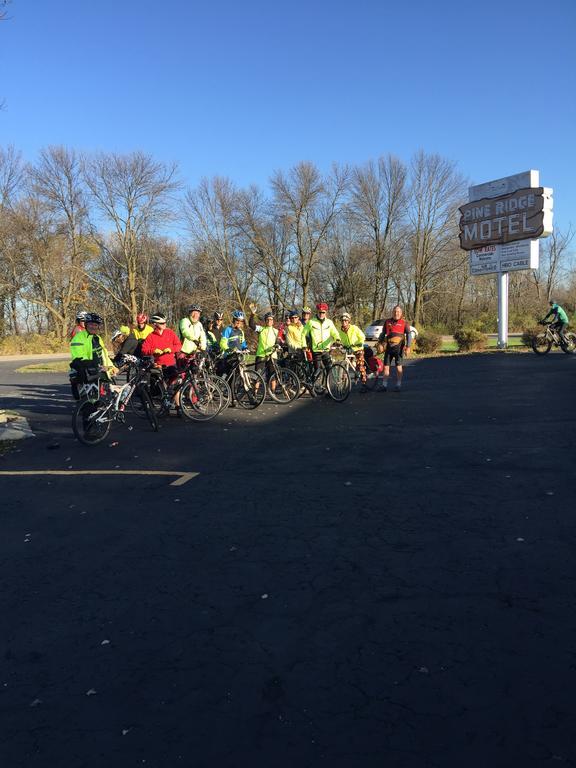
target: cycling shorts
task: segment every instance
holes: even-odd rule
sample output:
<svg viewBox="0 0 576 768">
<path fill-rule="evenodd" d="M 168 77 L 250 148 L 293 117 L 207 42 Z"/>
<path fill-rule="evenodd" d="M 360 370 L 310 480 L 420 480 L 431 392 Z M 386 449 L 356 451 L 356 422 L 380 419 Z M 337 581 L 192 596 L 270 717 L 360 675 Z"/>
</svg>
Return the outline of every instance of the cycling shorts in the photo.
<svg viewBox="0 0 576 768">
<path fill-rule="evenodd" d="M 390 366 L 393 360 L 396 366 L 403 366 L 403 360 L 404 344 L 399 344 L 397 345 L 387 345 L 384 355 L 384 359 L 383 361 L 385 366 Z"/>
</svg>

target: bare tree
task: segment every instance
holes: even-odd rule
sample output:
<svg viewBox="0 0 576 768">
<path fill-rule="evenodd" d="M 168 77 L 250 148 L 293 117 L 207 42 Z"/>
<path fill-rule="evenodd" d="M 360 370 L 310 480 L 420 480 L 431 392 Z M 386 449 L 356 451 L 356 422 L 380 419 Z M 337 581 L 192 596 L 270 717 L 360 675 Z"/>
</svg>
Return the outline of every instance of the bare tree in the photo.
<svg viewBox="0 0 576 768">
<path fill-rule="evenodd" d="M 326 179 L 322 177 L 317 167 L 308 162 L 302 162 L 289 170 L 287 174 L 281 171 L 274 172 L 271 181 L 277 209 L 290 225 L 297 264 L 298 281 L 303 303 L 308 303 L 311 280 L 319 259 L 320 248 L 325 239 L 330 225 L 341 209 L 348 184 L 349 170 L 334 165 L 331 173 Z"/>
<path fill-rule="evenodd" d="M 457 236 L 457 209 L 465 197 L 466 181 L 457 171 L 454 163 L 435 154 L 429 155 L 420 150 L 414 157 L 411 164 L 411 183 L 408 213 L 410 224 L 410 246 L 413 268 L 414 297 L 413 302 L 413 320 L 415 324 L 422 322 L 427 298 L 446 272 L 457 267 L 466 259 L 466 255 L 460 251 Z"/>
<path fill-rule="evenodd" d="M 235 222 L 242 238 L 247 256 L 252 260 L 254 277 L 265 292 L 268 303 L 275 312 L 294 303 L 293 261 L 290 246 L 290 229 L 285 216 L 277 212 L 257 187 L 253 186 L 246 190 L 241 191 L 237 198 L 237 214 Z"/>
<path fill-rule="evenodd" d="M 92 235 L 104 254 L 118 265 L 122 277 L 120 283 L 114 286 L 98 280 L 90 271 L 85 272 L 90 280 L 94 280 L 116 303 L 125 308 L 133 320 L 142 305 L 143 295 L 141 275 L 145 268 L 144 261 L 146 254 L 142 246 L 148 237 L 157 232 L 160 227 L 174 220 L 174 194 L 179 185 L 176 179 L 176 166 L 157 162 L 150 156 L 138 151 L 129 155 L 101 154 L 85 159 L 83 166 L 84 177 L 97 211 L 111 227 L 111 238 L 103 237 L 98 228 L 93 224 Z"/>
<path fill-rule="evenodd" d="M 567 261 L 570 254 L 569 249 L 575 234 L 571 224 L 567 231 L 556 230 L 547 238 L 541 242 L 540 255 L 540 264 L 538 270 L 534 270 L 532 274 L 539 302 L 545 299 L 548 303 L 552 295 L 565 275 L 566 270 L 568 266 Z"/>
<path fill-rule="evenodd" d="M 354 168 L 352 172 L 351 191 L 348 212 L 356 226 L 360 242 L 364 245 L 365 254 L 371 264 L 372 295 L 371 300 L 373 317 L 381 317 L 387 302 L 391 278 L 397 266 L 395 258 L 399 252 L 397 240 L 400 234 L 399 225 L 403 216 L 406 203 L 406 181 L 407 171 L 405 165 L 394 156 L 380 157 L 377 163 L 371 161 L 363 166 Z"/>
<path fill-rule="evenodd" d="M 11 145 L 4 149 L 0 147 L 0 252 L 4 266 L 0 280 L 0 334 L 5 332 L 8 326 L 13 333 L 18 333 L 19 327 L 17 315 L 18 292 L 21 284 L 20 269 L 20 255 L 16 240 L 16 226 L 14 214 L 23 180 L 23 167 L 20 154 Z"/>
<path fill-rule="evenodd" d="M 55 231 L 59 238 L 59 246 L 66 268 L 65 279 L 59 299 L 60 310 L 68 321 L 72 320 L 72 310 L 85 301 L 85 273 L 95 252 L 94 244 L 89 235 L 87 204 L 79 159 L 74 151 L 63 147 L 50 147 L 42 150 L 38 164 L 27 168 L 32 192 L 44 206 L 45 210 L 51 214 Z"/>
<path fill-rule="evenodd" d="M 228 178 L 215 177 L 211 180 L 203 179 L 197 188 L 186 193 L 184 205 L 184 217 L 196 251 L 203 255 L 202 263 L 207 276 L 211 278 L 219 306 L 231 300 L 239 307 L 245 308 L 253 281 L 254 269 L 251 261 L 245 257 L 237 231 L 237 209 L 238 193 L 236 188 Z"/>
</svg>

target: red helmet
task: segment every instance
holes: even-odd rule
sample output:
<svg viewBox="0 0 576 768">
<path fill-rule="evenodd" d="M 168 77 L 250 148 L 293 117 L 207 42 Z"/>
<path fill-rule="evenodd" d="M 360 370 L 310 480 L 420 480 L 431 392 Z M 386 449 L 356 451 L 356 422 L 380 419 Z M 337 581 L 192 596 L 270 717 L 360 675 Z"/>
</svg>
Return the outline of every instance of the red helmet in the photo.
<svg viewBox="0 0 576 768">
<path fill-rule="evenodd" d="M 139 324 L 143 324 L 147 323 L 148 319 L 147 315 L 143 313 L 141 313 L 136 316 L 136 322 Z"/>
<path fill-rule="evenodd" d="M 328 311 L 328 304 L 324 303 L 325 302 L 321 302 L 317 304 L 316 305 L 316 309 L 319 311 Z"/>
</svg>

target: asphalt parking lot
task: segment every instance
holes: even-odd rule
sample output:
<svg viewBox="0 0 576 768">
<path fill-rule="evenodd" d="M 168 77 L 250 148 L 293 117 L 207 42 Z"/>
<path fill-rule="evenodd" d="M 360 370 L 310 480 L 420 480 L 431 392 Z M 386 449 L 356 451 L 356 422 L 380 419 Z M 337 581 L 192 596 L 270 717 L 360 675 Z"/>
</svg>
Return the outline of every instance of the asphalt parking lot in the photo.
<svg viewBox="0 0 576 768">
<path fill-rule="evenodd" d="M 209 424 L 188 424 L 171 417 L 155 435 L 143 421 L 115 427 L 103 445 L 86 449 L 73 440 L 69 424 L 70 401 L 64 375 L 20 375 L 0 362 L 2 404 L 26 413 L 37 436 L 0 458 L 0 571 L 1 579 L 0 764 L 2 768 L 257 767 L 501 768 L 576 764 L 576 617 L 575 414 L 576 355 L 489 354 L 423 360 L 409 366 L 402 393 L 354 395 L 344 404 L 303 399 L 289 407 L 267 404 L 256 412 L 228 411 Z M 108 472 L 171 472 L 177 474 L 83 474 L 86 470 Z M 171 485 L 181 474 L 193 473 L 182 485 Z"/>
</svg>

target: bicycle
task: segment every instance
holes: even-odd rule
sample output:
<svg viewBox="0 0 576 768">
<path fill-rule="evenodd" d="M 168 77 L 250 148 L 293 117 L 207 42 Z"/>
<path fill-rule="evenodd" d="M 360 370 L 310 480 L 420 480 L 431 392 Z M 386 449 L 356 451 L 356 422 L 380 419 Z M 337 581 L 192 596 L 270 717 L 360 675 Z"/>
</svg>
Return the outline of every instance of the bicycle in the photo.
<svg viewBox="0 0 576 768">
<path fill-rule="evenodd" d="M 286 358 L 282 361 L 282 365 L 292 370 L 299 378 L 301 387 L 300 394 L 307 390 L 313 398 L 327 394 L 337 402 L 344 402 L 350 394 L 351 382 L 348 372 L 342 364 L 333 361 L 327 369 L 323 364 L 316 370 L 311 362 L 306 360 L 304 349 L 299 352 L 289 353 Z"/>
<path fill-rule="evenodd" d="M 105 386 L 100 384 L 98 399 L 81 399 L 75 407 L 72 417 L 72 428 L 75 436 L 83 445 L 95 445 L 106 439 L 113 421 L 125 423 L 125 410 L 136 391 L 147 419 L 156 433 L 159 427 L 145 380 L 151 363 L 145 359 L 139 361 L 135 356 L 125 362 L 133 366 L 134 373 L 128 382 L 121 385 L 109 381 Z"/>
<path fill-rule="evenodd" d="M 532 338 L 531 345 L 533 350 L 536 354 L 543 355 L 548 353 L 553 345 L 561 348 L 564 353 L 573 355 L 576 350 L 576 333 L 572 332 L 568 332 L 564 334 L 564 338 L 561 337 L 559 331 L 553 327 L 554 322 L 539 321 L 539 324 L 545 326 L 545 330 Z"/>
<path fill-rule="evenodd" d="M 296 373 L 288 368 L 280 365 L 278 361 L 277 354 L 283 351 L 283 347 L 277 344 L 274 349 L 265 359 L 272 369 L 267 382 L 268 393 L 272 400 L 281 404 L 287 404 L 293 402 L 299 395 L 301 388 L 300 382 Z"/>
<path fill-rule="evenodd" d="M 216 368 L 220 375 L 228 385 L 230 392 L 230 399 L 227 403 L 228 407 L 236 401 L 241 408 L 252 410 L 260 406 L 265 398 L 267 389 L 265 379 L 256 370 L 246 367 L 245 357 L 249 354 L 248 350 L 231 350 L 227 355 L 218 357 L 215 362 Z"/>
<path fill-rule="evenodd" d="M 168 384 L 164 378 L 162 370 L 158 368 L 153 369 L 150 384 L 151 398 L 156 412 L 159 417 L 168 416 L 172 407 L 179 407 L 183 416 L 194 421 L 206 421 L 215 418 L 226 405 L 226 394 L 222 381 L 217 377 L 208 373 L 205 366 L 206 354 L 198 352 L 184 360 L 184 367 L 174 382 Z"/>
<path fill-rule="evenodd" d="M 361 375 L 357 365 L 357 359 L 354 350 L 350 347 L 344 347 L 344 360 L 343 364 L 349 374 L 351 382 L 351 387 L 358 388 L 362 387 Z M 378 372 L 373 370 L 365 359 L 366 380 L 365 385 L 368 390 L 374 390 L 378 381 Z"/>
</svg>

